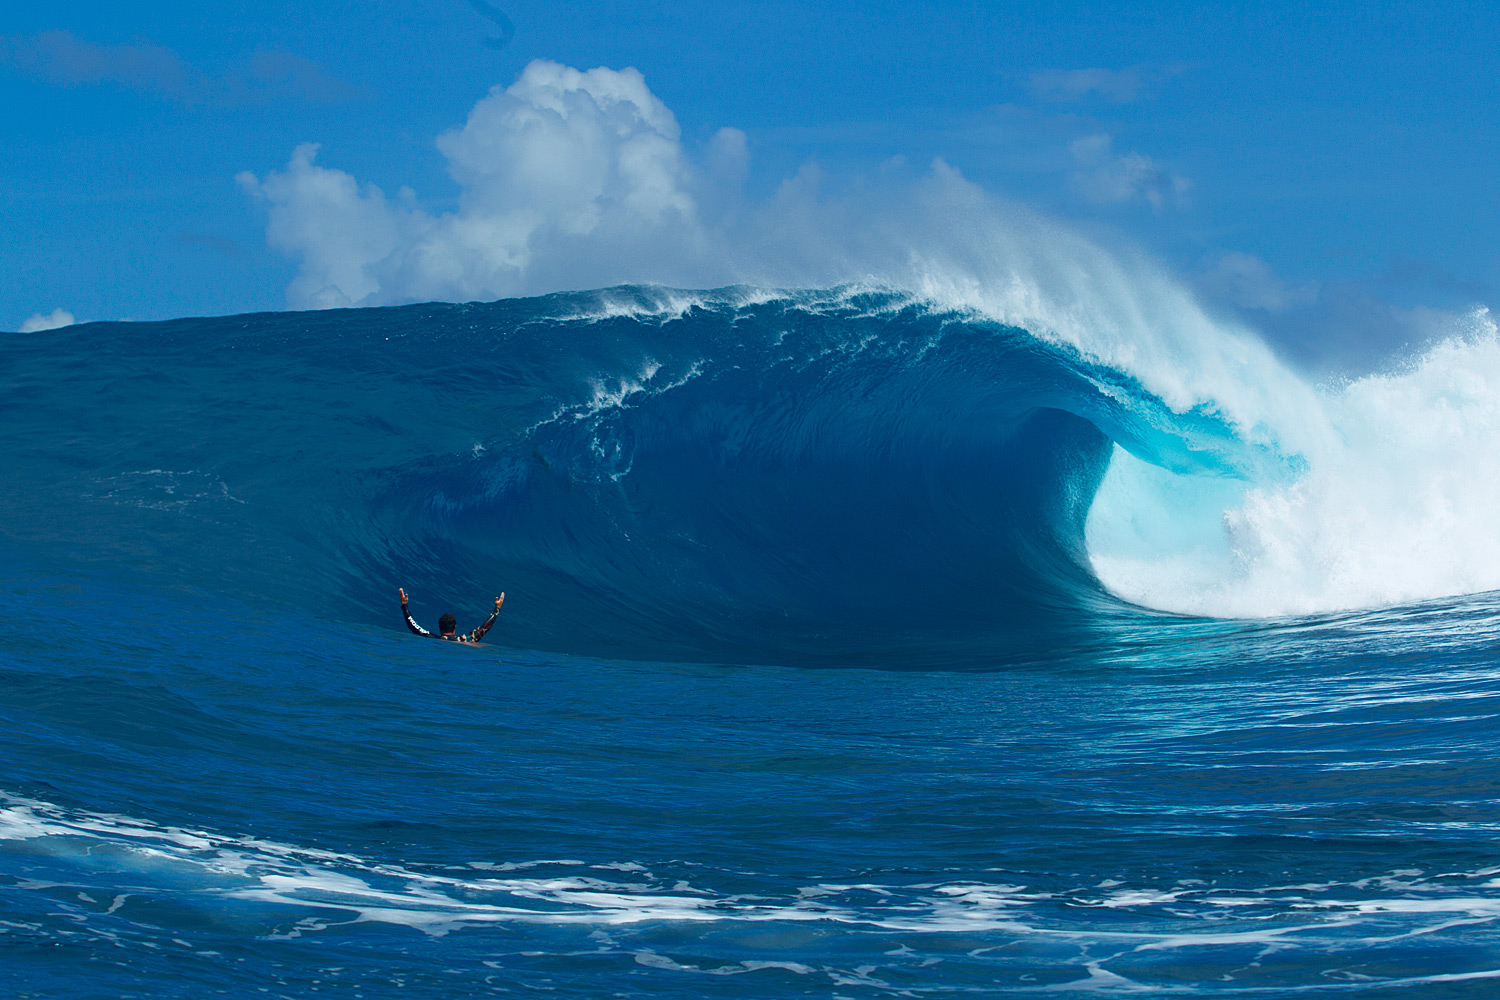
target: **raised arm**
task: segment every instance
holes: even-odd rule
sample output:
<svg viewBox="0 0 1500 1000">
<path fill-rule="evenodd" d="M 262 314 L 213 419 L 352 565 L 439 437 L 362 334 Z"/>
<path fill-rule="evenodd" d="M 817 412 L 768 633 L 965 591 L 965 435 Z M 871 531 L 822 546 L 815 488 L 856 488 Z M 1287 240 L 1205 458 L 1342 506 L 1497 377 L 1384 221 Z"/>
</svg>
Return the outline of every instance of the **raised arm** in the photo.
<svg viewBox="0 0 1500 1000">
<path fill-rule="evenodd" d="M 417 635 L 431 637 L 433 634 L 427 631 L 415 623 L 411 617 L 408 610 L 408 598 L 404 591 L 404 588 L 398 588 L 400 596 L 401 609 L 407 626 L 411 632 Z"/>
<path fill-rule="evenodd" d="M 505 594 L 502 592 L 495 600 L 494 611 L 486 621 L 471 632 L 471 639 L 476 642 L 480 641 L 494 623 L 501 609 Z"/>
</svg>

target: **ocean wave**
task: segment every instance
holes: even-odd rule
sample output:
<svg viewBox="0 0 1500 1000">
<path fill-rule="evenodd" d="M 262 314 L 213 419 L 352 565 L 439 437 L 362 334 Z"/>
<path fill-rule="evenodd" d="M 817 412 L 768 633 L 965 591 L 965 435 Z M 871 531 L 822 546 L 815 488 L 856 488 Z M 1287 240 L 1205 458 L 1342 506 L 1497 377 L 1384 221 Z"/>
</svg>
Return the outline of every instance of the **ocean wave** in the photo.
<svg viewBox="0 0 1500 1000">
<path fill-rule="evenodd" d="M 1485 505 L 1500 426 L 1500 347 L 1487 314 L 1397 372 L 1320 390 L 1295 376 L 1252 338 L 1195 321 L 1152 341 L 1142 316 L 1089 337 L 1084 316 L 1065 331 L 1010 326 L 978 299 L 847 285 L 819 292 L 734 288 L 703 292 L 635 287 L 498 302 L 76 327 L 8 343 L 15 433 L 7 439 L 9 531 L 101 560 L 139 558 L 167 573 L 250 596 L 302 601 L 354 620 L 387 623 L 397 583 L 415 593 L 415 610 L 506 590 L 508 643 L 630 657 L 783 661 L 1016 655 L 1155 610 L 1250 618 L 1376 606 L 1500 587 L 1500 540 Z"/>
</svg>

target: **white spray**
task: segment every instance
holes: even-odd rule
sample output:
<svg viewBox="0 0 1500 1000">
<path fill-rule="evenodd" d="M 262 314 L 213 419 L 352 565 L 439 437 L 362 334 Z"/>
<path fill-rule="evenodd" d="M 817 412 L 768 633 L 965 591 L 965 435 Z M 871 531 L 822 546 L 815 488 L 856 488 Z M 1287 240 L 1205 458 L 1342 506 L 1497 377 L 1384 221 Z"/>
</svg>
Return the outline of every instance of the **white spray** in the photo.
<svg viewBox="0 0 1500 1000">
<path fill-rule="evenodd" d="M 1195 483 L 1149 469 L 1119 452 L 1091 515 L 1088 532 L 1096 572 L 1107 587 L 1129 600 L 1168 610 L 1223 616 L 1252 617 L 1373 607 L 1500 589 L 1500 522 L 1495 513 L 1496 486 L 1500 484 L 1500 336 L 1487 310 L 1469 315 L 1463 329 L 1431 346 L 1399 370 L 1327 388 L 1304 418 L 1334 432 L 1304 443 L 1305 472 L 1287 482 L 1267 484 Z"/>
</svg>

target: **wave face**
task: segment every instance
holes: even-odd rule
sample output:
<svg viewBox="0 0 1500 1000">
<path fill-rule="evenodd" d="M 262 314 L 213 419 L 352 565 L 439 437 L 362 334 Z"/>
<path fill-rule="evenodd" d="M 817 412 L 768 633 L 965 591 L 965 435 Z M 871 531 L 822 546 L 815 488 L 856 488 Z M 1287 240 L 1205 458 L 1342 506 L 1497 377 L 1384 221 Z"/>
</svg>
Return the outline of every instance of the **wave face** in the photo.
<svg viewBox="0 0 1500 1000">
<path fill-rule="evenodd" d="M 630 288 L 531 300 L 74 328 L 8 345 L 16 373 L 9 417 L 25 429 L 11 440 L 6 495 L 13 535 L 91 557 L 137 564 L 256 602 L 295 603 L 314 615 L 389 626 L 398 583 L 414 594 L 414 614 L 434 621 L 447 604 L 467 618 L 505 589 L 507 644 L 647 659 L 930 661 L 1016 655 L 1135 612 L 1098 583 L 1084 541 L 1091 502 L 1117 446 L 1173 473 L 1242 478 L 1280 461 L 1204 410 L 1175 413 L 1130 376 L 1018 329 L 882 291 L 771 294 L 738 289 L 696 295 Z"/>
</svg>

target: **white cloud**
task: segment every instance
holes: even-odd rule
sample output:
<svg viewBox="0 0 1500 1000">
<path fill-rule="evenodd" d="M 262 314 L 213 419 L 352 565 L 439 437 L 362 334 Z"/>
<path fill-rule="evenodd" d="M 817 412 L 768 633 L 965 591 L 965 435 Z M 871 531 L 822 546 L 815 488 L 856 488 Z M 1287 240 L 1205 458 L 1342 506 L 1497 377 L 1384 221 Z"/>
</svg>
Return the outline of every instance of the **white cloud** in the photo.
<svg viewBox="0 0 1500 1000">
<path fill-rule="evenodd" d="M 1199 284 L 1211 294 L 1240 307 L 1278 313 L 1294 308 L 1313 304 L 1319 296 L 1319 286 L 1314 282 L 1287 282 L 1279 278 L 1263 260 L 1243 252 L 1226 252 L 1198 277 Z"/>
<path fill-rule="evenodd" d="M 316 145 L 299 146 L 285 170 L 260 179 L 246 172 L 238 176 L 243 188 L 264 199 L 269 208 L 268 242 L 302 261 L 302 270 L 289 293 L 293 304 L 307 306 L 363 305 L 407 299 L 468 299 L 625 281 L 649 273 L 679 273 L 703 252 L 708 233 L 698 212 L 700 196 L 710 193 L 710 171 L 735 184 L 743 177 L 744 133 L 727 129 L 712 142 L 706 171 L 689 164 L 674 115 L 650 92 L 638 71 L 597 69 L 586 72 L 537 60 L 507 89 L 495 88 L 475 106 L 463 128 L 444 134 L 436 142 L 461 190 L 457 211 L 432 216 L 406 199 L 388 200 L 380 188 L 359 185 L 349 174 L 315 164 Z"/>
<path fill-rule="evenodd" d="M 1165 206 L 1186 206 L 1191 184 L 1188 179 L 1167 169 L 1148 156 L 1137 152 L 1114 153 L 1112 135 L 1099 133 L 1078 138 L 1070 144 L 1070 151 L 1078 167 L 1071 175 L 1072 182 L 1087 198 L 1102 203 L 1120 203 L 1142 200 L 1159 209 Z"/>
<path fill-rule="evenodd" d="M 75 316 L 61 308 L 56 308 L 49 314 L 34 314 L 22 323 L 19 332 L 24 333 L 30 333 L 56 329 L 75 324 Z"/>
</svg>

